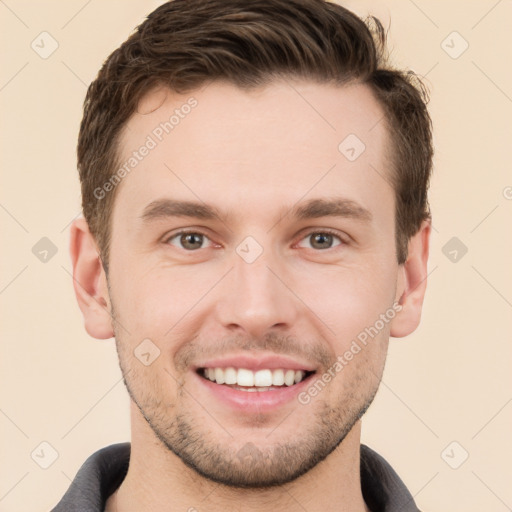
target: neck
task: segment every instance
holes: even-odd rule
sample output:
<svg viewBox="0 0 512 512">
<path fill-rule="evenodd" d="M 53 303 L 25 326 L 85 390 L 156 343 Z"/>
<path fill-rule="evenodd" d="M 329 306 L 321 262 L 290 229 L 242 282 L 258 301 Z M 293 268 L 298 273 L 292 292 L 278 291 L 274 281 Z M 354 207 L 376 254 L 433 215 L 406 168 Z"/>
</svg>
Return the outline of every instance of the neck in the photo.
<svg viewBox="0 0 512 512">
<path fill-rule="evenodd" d="M 207 480 L 188 467 L 155 437 L 153 431 L 132 404 L 132 437 L 130 461 L 127 475 L 116 493 L 108 499 L 105 512 L 158 512 L 172 510 L 222 512 L 226 510 L 262 511 L 268 509 L 270 502 L 274 512 L 305 510 L 309 512 L 326 512 L 330 511 L 355 512 L 369 511 L 363 500 L 360 479 L 360 439 L 361 423 L 357 423 L 341 444 L 327 458 L 301 477 L 285 485 L 262 489 L 247 489 L 233 488 Z"/>
</svg>

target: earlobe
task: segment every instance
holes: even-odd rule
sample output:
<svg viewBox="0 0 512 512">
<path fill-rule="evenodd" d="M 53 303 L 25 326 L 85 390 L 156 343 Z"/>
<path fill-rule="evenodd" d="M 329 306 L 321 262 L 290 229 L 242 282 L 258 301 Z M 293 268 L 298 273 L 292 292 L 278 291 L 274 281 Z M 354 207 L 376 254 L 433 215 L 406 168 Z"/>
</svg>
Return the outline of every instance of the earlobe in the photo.
<svg viewBox="0 0 512 512">
<path fill-rule="evenodd" d="M 71 227 L 70 251 L 73 268 L 73 283 L 76 297 L 83 316 L 86 331 L 93 337 L 99 339 L 108 339 L 114 336 L 112 325 L 111 311 L 106 277 L 94 238 L 90 232 L 86 219 L 81 218 L 74 221 Z"/>
<path fill-rule="evenodd" d="M 409 240 L 408 257 L 406 261 L 400 268 L 400 273 L 397 285 L 397 294 L 396 301 L 402 306 L 401 310 L 391 323 L 390 335 L 393 337 L 403 337 L 408 335 L 414 331 L 420 323 L 422 307 L 427 285 L 427 267 L 429 252 L 429 245 L 431 230 L 431 224 L 429 220 L 423 222 L 417 233 Z"/>
</svg>

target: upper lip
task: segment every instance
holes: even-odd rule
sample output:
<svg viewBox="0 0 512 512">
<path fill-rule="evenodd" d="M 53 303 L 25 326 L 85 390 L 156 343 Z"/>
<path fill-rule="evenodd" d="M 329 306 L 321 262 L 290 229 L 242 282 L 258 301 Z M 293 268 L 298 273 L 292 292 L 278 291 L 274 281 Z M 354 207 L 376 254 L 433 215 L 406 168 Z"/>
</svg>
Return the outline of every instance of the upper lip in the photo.
<svg viewBox="0 0 512 512">
<path fill-rule="evenodd" d="M 263 355 L 261 353 L 257 355 L 244 354 L 235 356 L 221 357 L 208 360 L 203 363 L 196 365 L 195 369 L 204 368 L 226 368 L 231 367 L 248 369 L 254 371 L 265 369 L 269 369 L 273 370 L 278 369 L 287 369 L 311 371 L 315 371 L 315 367 L 310 364 L 282 355 L 269 354 Z"/>
</svg>

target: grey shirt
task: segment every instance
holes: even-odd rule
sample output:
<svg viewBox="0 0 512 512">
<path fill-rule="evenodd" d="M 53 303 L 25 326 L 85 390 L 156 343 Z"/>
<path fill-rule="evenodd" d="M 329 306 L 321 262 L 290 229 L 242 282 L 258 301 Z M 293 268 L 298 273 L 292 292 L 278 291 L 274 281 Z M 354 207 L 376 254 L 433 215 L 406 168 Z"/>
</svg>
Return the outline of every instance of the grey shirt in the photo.
<svg viewBox="0 0 512 512">
<path fill-rule="evenodd" d="M 108 498 L 119 487 L 127 473 L 130 455 L 130 442 L 111 445 L 99 450 L 90 456 L 81 467 L 66 493 L 51 512 L 104 512 L 105 505 Z M 361 481 L 362 493 L 365 501 L 372 512 L 419 512 L 410 493 L 402 481 L 385 459 L 365 445 L 361 445 L 360 453 L 361 457 Z"/>
</svg>

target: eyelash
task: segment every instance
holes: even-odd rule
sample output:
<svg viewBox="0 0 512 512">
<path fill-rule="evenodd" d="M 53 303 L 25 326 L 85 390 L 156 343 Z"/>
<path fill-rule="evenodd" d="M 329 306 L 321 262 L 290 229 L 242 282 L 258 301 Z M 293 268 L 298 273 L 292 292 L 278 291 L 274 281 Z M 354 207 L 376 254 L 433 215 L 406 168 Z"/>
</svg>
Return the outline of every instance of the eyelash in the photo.
<svg viewBox="0 0 512 512">
<path fill-rule="evenodd" d="M 331 235 L 335 237 L 340 241 L 340 245 L 346 245 L 349 243 L 345 240 L 336 232 L 327 228 L 325 229 L 318 230 L 313 230 L 306 233 L 299 241 L 299 242 L 309 237 L 314 234 L 326 234 Z M 178 232 L 164 238 L 164 243 L 169 244 L 171 240 L 183 235 L 190 234 L 194 234 L 201 235 L 211 241 L 207 234 L 204 233 L 199 230 L 183 230 Z M 315 252 L 322 252 L 327 251 L 331 249 L 335 249 L 339 245 L 325 249 L 319 249 Z M 190 250 L 182 249 L 188 252 L 192 253 L 198 250 Z M 315 250 L 314 247 L 310 249 Z"/>
</svg>

